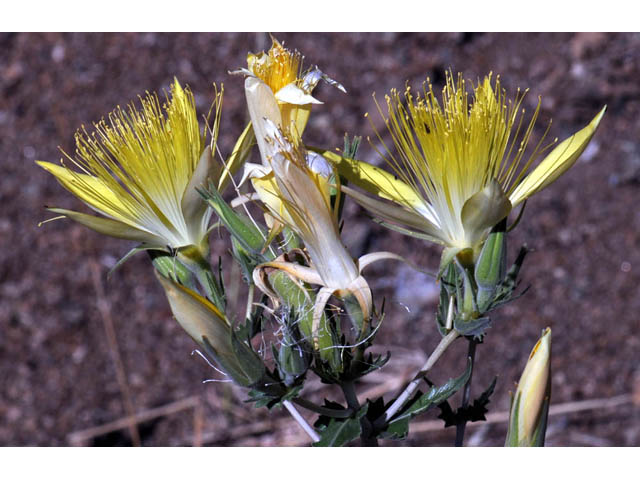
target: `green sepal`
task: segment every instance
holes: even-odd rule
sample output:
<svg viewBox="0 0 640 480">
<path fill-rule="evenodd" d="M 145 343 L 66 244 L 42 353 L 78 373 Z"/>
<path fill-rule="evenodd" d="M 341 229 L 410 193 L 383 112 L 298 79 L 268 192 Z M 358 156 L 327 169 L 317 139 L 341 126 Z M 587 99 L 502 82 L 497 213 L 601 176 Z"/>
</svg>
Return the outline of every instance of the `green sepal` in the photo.
<svg viewBox="0 0 640 480">
<path fill-rule="evenodd" d="M 158 250 L 157 247 L 149 246 L 144 245 L 146 244 L 140 244 L 127 252 L 123 257 L 119 259 L 113 267 L 108 271 L 107 275 L 107 279 L 110 279 L 112 274 L 118 269 L 127 261 L 133 256 L 137 253 L 144 251 L 153 250 Z"/>
<path fill-rule="evenodd" d="M 174 281 L 183 285 L 191 290 L 196 290 L 196 284 L 193 276 L 190 270 L 178 260 L 176 256 L 164 252 L 152 250 L 148 252 L 152 260 L 152 264 L 157 271 L 165 277 L 172 279 Z"/>
<path fill-rule="evenodd" d="M 250 218 L 245 215 L 237 213 L 226 203 L 214 185 L 211 182 L 208 189 L 197 190 L 214 210 L 231 235 L 236 238 L 247 251 L 253 254 L 262 255 L 265 248 L 265 240 L 267 236 Z M 265 261 L 271 260 L 266 254 Z"/>
<path fill-rule="evenodd" d="M 359 438 L 362 432 L 361 419 L 366 415 L 368 408 L 368 404 L 365 404 L 353 417 L 345 419 L 340 419 L 332 418 L 326 426 L 319 432 L 321 439 L 312 445 L 316 447 L 337 447 L 345 445 Z"/>
<path fill-rule="evenodd" d="M 244 282 L 249 285 L 253 284 L 253 279 L 252 274 L 255 268 L 262 261 L 255 255 L 253 255 L 248 252 L 237 239 L 236 237 L 232 236 L 231 239 L 232 246 L 231 253 L 233 257 L 240 266 L 242 277 Z"/>
<path fill-rule="evenodd" d="M 274 346 L 272 346 L 273 354 L 275 360 L 281 377 L 284 383 L 287 387 L 291 387 L 305 374 L 309 367 L 312 357 L 311 352 L 303 344 L 301 340 L 292 331 L 292 326 L 285 326 L 281 342 L 280 341 L 279 350 Z"/>
<path fill-rule="evenodd" d="M 499 224 L 499 228 L 495 228 L 489 235 L 483 246 L 475 265 L 474 274 L 476 283 L 478 288 L 476 300 L 480 314 L 485 312 L 493 301 L 498 288 L 503 281 L 506 273 L 507 247 L 507 242 L 506 233 L 504 230 L 506 219 Z"/>
<path fill-rule="evenodd" d="M 388 423 L 388 425 L 382 435 L 383 438 L 401 439 L 406 437 L 408 434 L 410 420 L 416 416 L 443 402 L 462 388 L 469 378 L 472 370 L 472 363 L 469 358 L 465 372 L 459 377 L 449 379 L 446 383 L 439 387 L 433 386 L 427 393 L 418 392 Z"/>
<path fill-rule="evenodd" d="M 286 307 L 291 309 L 301 334 L 306 339 L 311 339 L 313 335 L 313 306 L 315 302 L 316 294 L 310 289 L 295 283 L 284 271 L 275 271 L 269 274 L 269 282 Z M 321 360 L 328 363 L 332 371 L 338 373 L 342 371 L 342 364 L 339 349 L 335 348 L 337 342 L 330 322 L 327 316 L 323 313 L 318 331 L 319 348 L 317 353 Z"/>
</svg>

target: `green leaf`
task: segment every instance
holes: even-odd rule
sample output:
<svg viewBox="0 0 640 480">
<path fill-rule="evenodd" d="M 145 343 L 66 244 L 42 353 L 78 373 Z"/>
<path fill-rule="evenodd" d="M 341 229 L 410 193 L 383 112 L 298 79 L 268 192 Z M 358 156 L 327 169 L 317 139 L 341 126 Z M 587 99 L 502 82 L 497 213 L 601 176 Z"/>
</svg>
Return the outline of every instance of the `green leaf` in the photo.
<svg viewBox="0 0 640 480">
<path fill-rule="evenodd" d="M 465 372 L 459 377 L 450 379 L 443 385 L 439 387 L 434 386 L 426 393 L 418 392 L 412 401 L 390 421 L 386 430 L 383 434 L 383 437 L 399 439 L 405 438 L 408 433 L 409 427 L 409 421 L 414 417 L 425 412 L 434 406 L 443 402 L 463 387 L 471 374 L 472 368 L 472 363 L 469 358 Z"/>
<path fill-rule="evenodd" d="M 360 420 L 366 413 L 368 409 L 368 405 L 364 405 L 357 413 L 355 417 L 346 419 L 337 419 L 333 418 L 321 433 L 321 439 L 312 445 L 318 447 L 337 447 L 345 445 L 359 438 L 362 432 Z"/>
</svg>

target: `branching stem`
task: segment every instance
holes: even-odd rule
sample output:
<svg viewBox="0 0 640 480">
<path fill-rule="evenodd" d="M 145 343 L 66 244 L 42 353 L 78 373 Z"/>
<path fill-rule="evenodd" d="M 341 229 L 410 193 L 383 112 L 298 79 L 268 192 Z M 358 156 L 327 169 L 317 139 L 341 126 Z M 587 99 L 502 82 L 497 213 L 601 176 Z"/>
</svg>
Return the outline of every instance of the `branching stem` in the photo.
<svg viewBox="0 0 640 480">
<path fill-rule="evenodd" d="M 289 412 L 294 419 L 303 429 L 307 433 L 314 443 L 320 441 L 320 437 L 316 432 L 302 416 L 297 410 L 293 404 L 289 400 L 285 400 L 283 403 L 285 407 Z"/>
<path fill-rule="evenodd" d="M 432 368 L 435 363 L 459 335 L 459 334 L 456 330 L 452 330 L 443 338 L 424 364 L 421 369 L 416 375 L 413 380 L 387 410 L 384 416 L 384 420 L 387 421 L 391 419 L 404 405 L 411 397 L 419 385 L 421 380 L 428 372 Z"/>
</svg>

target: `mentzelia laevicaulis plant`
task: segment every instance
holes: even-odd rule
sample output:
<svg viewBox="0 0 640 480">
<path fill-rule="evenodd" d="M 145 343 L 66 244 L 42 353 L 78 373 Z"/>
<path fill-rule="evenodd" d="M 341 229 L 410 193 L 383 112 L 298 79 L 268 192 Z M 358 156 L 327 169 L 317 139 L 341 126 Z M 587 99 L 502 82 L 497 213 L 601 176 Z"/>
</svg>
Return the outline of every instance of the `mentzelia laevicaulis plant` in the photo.
<svg viewBox="0 0 640 480">
<path fill-rule="evenodd" d="M 489 231 L 515 207 L 550 184 L 575 163 L 595 133 L 606 107 L 584 128 L 559 144 L 532 170 L 532 165 L 547 148 L 542 148 L 542 138 L 526 161 L 525 153 L 540 107 L 540 101 L 528 125 L 524 129 L 521 106 L 524 94 L 518 94 L 513 102 L 508 100 L 498 78 L 492 86 L 491 74 L 473 88 L 473 103 L 470 104 L 465 80 L 460 75 L 456 81 L 448 74 L 440 103 L 431 85 L 416 99 L 408 87 L 403 98 L 396 90 L 386 97 L 388 116 L 378 107 L 391 134 L 397 155 L 385 146 L 384 156 L 393 173 L 327 152 L 324 156 L 338 163 L 340 172 L 361 188 L 393 203 L 388 203 L 368 196 L 347 187 L 343 189 L 390 228 L 438 243 L 446 247 L 445 258 L 451 259 L 454 255 L 466 250 L 476 258 Z"/>
</svg>

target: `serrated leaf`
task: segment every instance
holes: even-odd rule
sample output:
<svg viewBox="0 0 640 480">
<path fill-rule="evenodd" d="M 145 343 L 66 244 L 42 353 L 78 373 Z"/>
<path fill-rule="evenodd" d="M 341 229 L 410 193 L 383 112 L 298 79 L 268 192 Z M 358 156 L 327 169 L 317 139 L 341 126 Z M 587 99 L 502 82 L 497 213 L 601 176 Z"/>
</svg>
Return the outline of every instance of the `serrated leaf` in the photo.
<svg viewBox="0 0 640 480">
<path fill-rule="evenodd" d="M 368 409 L 367 403 L 358 411 L 355 417 L 344 419 L 332 419 L 321 433 L 321 440 L 312 445 L 318 447 L 337 447 L 345 445 L 359 438 L 362 432 L 360 420 L 366 413 Z"/>
<path fill-rule="evenodd" d="M 449 379 L 446 383 L 439 387 L 433 386 L 427 393 L 423 394 L 420 392 L 415 396 L 413 401 L 398 414 L 389 422 L 388 427 L 384 433 L 385 437 L 400 439 L 406 437 L 409 427 L 409 421 L 418 414 L 423 413 L 432 407 L 443 402 L 465 385 L 471 373 L 472 369 L 472 363 L 469 359 L 465 372 L 459 377 Z"/>
</svg>

